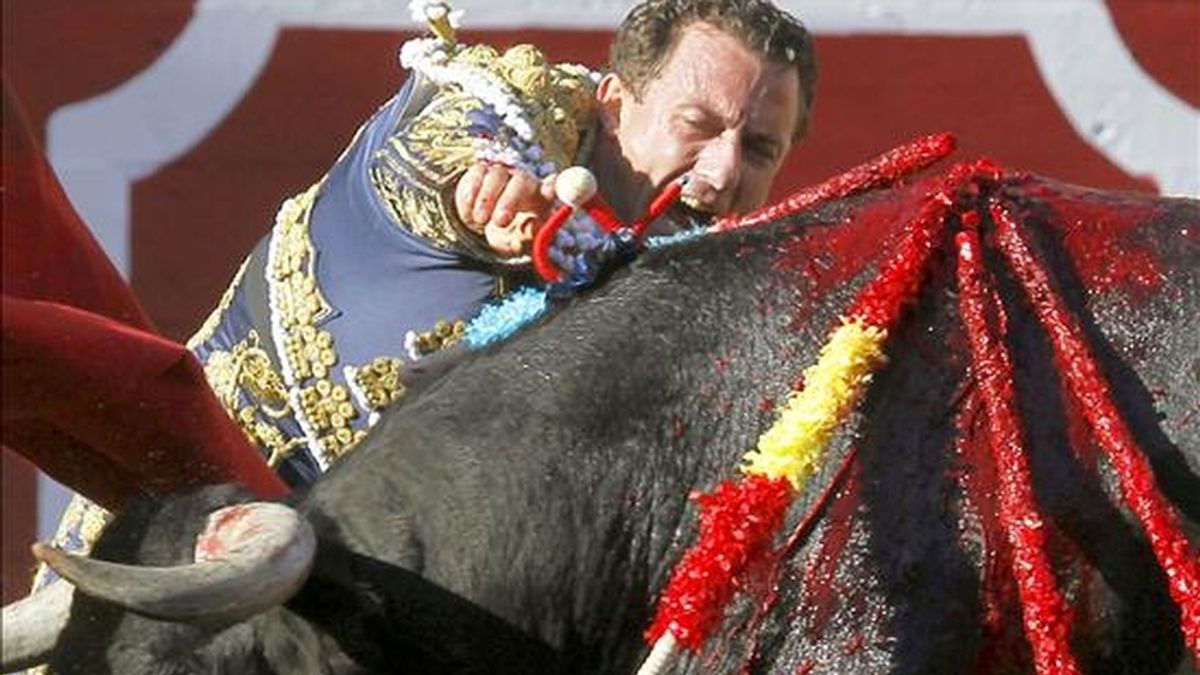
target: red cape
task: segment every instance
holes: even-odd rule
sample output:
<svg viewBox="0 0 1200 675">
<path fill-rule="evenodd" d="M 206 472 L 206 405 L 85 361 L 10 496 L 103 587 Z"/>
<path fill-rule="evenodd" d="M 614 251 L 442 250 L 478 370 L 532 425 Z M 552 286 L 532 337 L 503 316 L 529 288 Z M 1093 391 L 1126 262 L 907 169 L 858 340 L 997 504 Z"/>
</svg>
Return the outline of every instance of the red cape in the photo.
<svg viewBox="0 0 1200 675">
<path fill-rule="evenodd" d="M 19 106 L 4 82 L 2 320 L 0 370 L 3 385 L 0 436 L 4 445 L 27 457 L 52 477 L 105 507 L 118 508 L 140 493 L 162 494 L 205 484 L 236 481 L 263 497 L 280 497 L 289 491 L 222 408 L 207 385 L 200 364 L 185 347 L 158 334 L 128 287 L 77 215 L 29 131 Z"/>
</svg>

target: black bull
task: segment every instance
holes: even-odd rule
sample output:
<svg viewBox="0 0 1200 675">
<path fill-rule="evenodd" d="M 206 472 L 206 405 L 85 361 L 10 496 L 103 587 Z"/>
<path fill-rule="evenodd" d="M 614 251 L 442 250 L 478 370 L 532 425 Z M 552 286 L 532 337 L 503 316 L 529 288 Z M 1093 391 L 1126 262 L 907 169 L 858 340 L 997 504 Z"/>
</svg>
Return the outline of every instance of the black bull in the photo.
<svg viewBox="0 0 1200 675">
<path fill-rule="evenodd" d="M 833 203 L 785 222 L 653 250 L 607 283 L 506 344 L 472 357 L 385 418 L 368 441 L 296 502 L 320 537 L 315 570 L 301 591 L 284 606 L 225 629 L 160 623 L 85 597 L 77 601 L 53 662 L 61 673 L 632 672 L 645 651 L 641 634 L 653 615 L 655 597 L 695 533 L 695 508 L 688 495 L 735 475 L 739 459 L 768 425 L 856 293 L 893 249 L 924 188 L 916 186 Z M 830 449 L 828 463 L 793 509 L 776 553 L 752 568 L 743 593 L 704 652 L 682 662 L 679 672 L 901 673 L 1026 671 L 1031 667 L 1004 536 L 996 518 L 997 481 L 957 303 L 949 234 L 918 302 L 888 343 L 889 364 L 876 375 L 859 413 Z M 1151 462 L 1160 488 L 1183 516 L 1194 550 L 1200 518 L 1200 273 L 1200 206 L 1196 202 L 1094 192 L 1029 177 L 983 188 L 1008 198 L 1018 207 L 1024 234 L 1087 335 L 1117 403 Z M 1177 610 L 1143 532 L 1124 506 L 1110 466 L 1091 440 L 1034 312 L 993 247 L 984 221 L 986 256 L 1007 313 L 1018 403 L 1038 503 L 1050 524 L 1049 554 L 1073 613 L 1072 648 L 1087 673 L 1166 673 L 1189 668 Z M 241 497 L 227 487 L 157 504 L 142 504 L 109 527 L 95 557 L 161 565 L 189 562 L 204 512 Z M 819 508 L 816 528 L 802 530 L 797 523 Z M 848 472 L 834 470 L 852 450 Z"/>
</svg>

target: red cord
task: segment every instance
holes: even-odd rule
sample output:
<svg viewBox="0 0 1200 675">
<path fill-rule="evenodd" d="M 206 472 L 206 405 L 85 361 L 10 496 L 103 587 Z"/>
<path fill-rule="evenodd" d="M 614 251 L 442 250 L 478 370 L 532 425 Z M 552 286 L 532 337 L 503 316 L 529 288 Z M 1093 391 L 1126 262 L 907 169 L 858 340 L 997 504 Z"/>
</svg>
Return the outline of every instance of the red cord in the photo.
<svg viewBox="0 0 1200 675">
<path fill-rule="evenodd" d="M 1045 551 L 1047 537 L 1046 524 L 1036 504 L 1033 490 L 1031 469 L 1023 444 L 1020 416 L 1015 406 L 1015 390 L 1010 356 L 1003 342 L 1003 315 L 998 298 L 988 282 L 983 266 L 978 234 L 971 228 L 956 234 L 960 310 L 971 352 L 971 373 L 987 413 L 988 445 L 999 473 L 999 517 L 1013 551 L 1011 571 L 1017 583 L 1025 633 L 1031 645 L 1036 671 L 1042 675 L 1074 674 L 1080 672 L 1070 648 L 1071 613 L 1057 587 L 1054 573 Z M 1001 326 L 992 326 L 989 316 Z"/>
<path fill-rule="evenodd" d="M 956 139 L 951 133 L 940 133 L 918 139 L 889 151 L 820 184 L 798 190 L 779 202 L 740 217 L 725 218 L 715 223 L 715 229 L 721 231 L 758 225 L 788 217 L 827 201 L 845 197 L 872 189 L 889 186 L 929 166 L 953 152 L 956 146 Z"/>
<path fill-rule="evenodd" d="M 540 228 L 535 236 L 531 256 L 534 269 L 546 282 L 553 283 L 561 279 L 563 272 L 553 262 L 549 256 L 549 248 L 553 243 L 558 232 L 573 212 L 573 208 L 569 205 L 563 205 L 554 211 L 544 225 Z"/>
<path fill-rule="evenodd" d="M 606 202 L 597 194 L 584 204 L 583 208 L 606 232 L 610 233 L 614 232 L 622 227 L 624 223 L 618 219 Z"/>
<path fill-rule="evenodd" d="M 997 242 L 1051 340 L 1057 368 L 1080 403 L 1080 407 L 1096 441 L 1109 457 L 1117 473 L 1125 500 L 1146 531 L 1153 551 L 1167 578 L 1169 592 L 1181 611 L 1181 621 L 1185 642 L 1200 664 L 1200 561 L 1180 528 L 1177 514 L 1158 490 L 1150 465 L 1112 399 L 1108 385 L 1090 348 L 1081 326 L 1052 287 L 1046 271 L 1038 264 L 1008 210 L 999 204 L 992 204 L 991 213 L 996 226 Z"/>
<path fill-rule="evenodd" d="M 650 203 L 645 214 L 635 222 L 632 228 L 633 235 L 640 240 L 649 226 L 670 208 L 680 197 L 686 181 L 686 176 L 684 179 L 676 180 L 667 185 Z"/>
</svg>

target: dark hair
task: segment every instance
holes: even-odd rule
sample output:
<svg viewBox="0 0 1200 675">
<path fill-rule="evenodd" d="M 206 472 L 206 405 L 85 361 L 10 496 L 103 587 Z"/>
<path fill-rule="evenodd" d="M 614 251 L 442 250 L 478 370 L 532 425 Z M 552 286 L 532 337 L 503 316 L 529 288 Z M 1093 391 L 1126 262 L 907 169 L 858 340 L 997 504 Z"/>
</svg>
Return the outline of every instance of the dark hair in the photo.
<svg viewBox="0 0 1200 675">
<path fill-rule="evenodd" d="M 811 35 L 798 19 L 766 0 L 644 0 L 630 11 L 619 27 L 611 49 L 610 68 L 637 97 L 643 95 L 646 84 L 658 75 L 684 27 L 697 22 L 706 23 L 740 39 L 745 46 L 765 59 L 795 66 L 804 100 L 796 131 L 797 137 L 803 136 L 807 129 L 808 117 L 815 95 L 817 68 Z"/>
</svg>

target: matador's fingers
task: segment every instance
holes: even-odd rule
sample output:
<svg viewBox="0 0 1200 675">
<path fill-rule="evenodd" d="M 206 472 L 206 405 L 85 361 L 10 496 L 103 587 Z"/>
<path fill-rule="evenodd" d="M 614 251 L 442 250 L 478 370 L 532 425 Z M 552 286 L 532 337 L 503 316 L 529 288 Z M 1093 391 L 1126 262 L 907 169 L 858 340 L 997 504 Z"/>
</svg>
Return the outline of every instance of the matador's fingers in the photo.
<svg viewBox="0 0 1200 675">
<path fill-rule="evenodd" d="M 496 204 L 512 177 L 513 169 L 503 165 L 493 164 L 488 167 L 473 204 L 472 218 L 474 222 L 481 225 L 489 222 Z"/>
<path fill-rule="evenodd" d="M 546 200 L 548 204 L 552 204 L 556 198 L 556 192 L 555 188 L 556 180 L 559 174 L 556 172 L 542 179 L 539 188 L 542 197 Z"/>
<path fill-rule="evenodd" d="M 530 212 L 539 216 L 548 206 L 548 202 L 541 197 L 538 180 L 522 171 L 513 174 L 493 208 L 489 224 L 502 227 L 506 226 L 518 212 Z"/>
<path fill-rule="evenodd" d="M 455 192 L 455 207 L 460 220 L 471 229 L 482 234 L 482 223 L 476 223 L 473 217 L 474 205 L 487 170 L 487 165 L 481 162 L 473 165 L 459 178 Z"/>
</svg>

